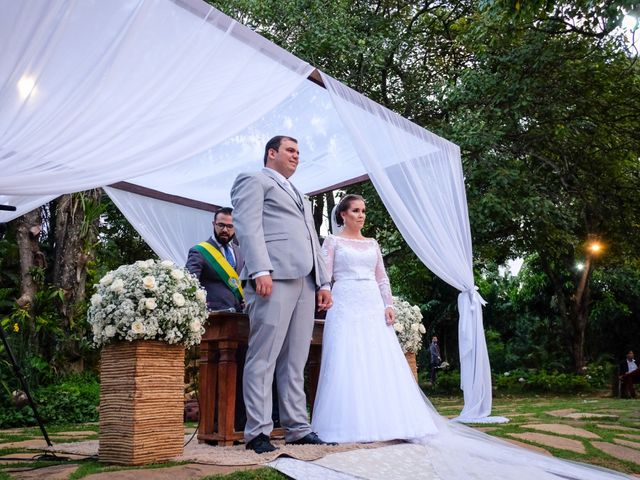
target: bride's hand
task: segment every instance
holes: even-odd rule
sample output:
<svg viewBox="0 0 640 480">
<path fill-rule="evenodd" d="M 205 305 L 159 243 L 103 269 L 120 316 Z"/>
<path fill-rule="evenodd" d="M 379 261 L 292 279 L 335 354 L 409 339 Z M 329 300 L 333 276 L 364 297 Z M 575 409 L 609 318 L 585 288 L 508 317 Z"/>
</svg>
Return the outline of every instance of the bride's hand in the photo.
<svg viewBox="0 0 640 480">
<path fill-rule="evenodd" d="M 391 307 L 386 307 L 385 312 L 386 323 L 389 327 L 395 323 L 395 310 Z"/>
</svg>

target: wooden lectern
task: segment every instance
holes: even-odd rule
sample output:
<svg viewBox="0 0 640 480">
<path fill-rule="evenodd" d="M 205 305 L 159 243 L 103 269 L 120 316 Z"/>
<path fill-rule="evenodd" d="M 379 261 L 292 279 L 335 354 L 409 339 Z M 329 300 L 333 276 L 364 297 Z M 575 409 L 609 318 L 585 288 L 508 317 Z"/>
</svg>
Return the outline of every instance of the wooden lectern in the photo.
<svg viewBox="0 0 640 480">
<path fill-rule="evenodd" d="M 199 372 L 199 384 L 200 424 L 198 436 L 199 442 L 215 443 L 221 446 L 231 446 L 234 441 L 243 440 L 243 431 L 235 429 L 236 389 L 238 378 L 242 373 L 238 367 L 239 360 L 242 365 L 248 342 L 249 330 L 249 320 L 247 315 L 238 313 L 211 312 L 200 347 Z M 322 340 L 324 320 L 315 320 L 309 356 L 306 368 L 306 387 L 307 399 L 311 408 L 314 404 L 320 368 Z M 282 436 L 284 433 L 282 429 L 274 429 L 272 436 Z"/>
</svg>

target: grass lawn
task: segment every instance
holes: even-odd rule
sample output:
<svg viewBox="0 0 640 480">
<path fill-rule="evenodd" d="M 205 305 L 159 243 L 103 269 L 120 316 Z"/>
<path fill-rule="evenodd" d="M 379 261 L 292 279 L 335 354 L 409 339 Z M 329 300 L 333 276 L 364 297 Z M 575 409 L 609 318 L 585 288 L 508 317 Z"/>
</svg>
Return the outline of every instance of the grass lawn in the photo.
<svg viewBox="0 0 640 480">
<path fill-rule="evenodd" d="M 491 435 L 531 444 L 545 449 L 555 456 L 597 465 L 628 473 L 640 473 L 640 464 L 615 458 L 594 446 L 592 442 L 604 442 L 612 445 L 622 441 L 625 446 L 636 449 L 640 459 L 640 401 L 613 399 L 603 394 L 558 395 L 538 395 L 518 396 L 504 395 L 495 397 L 493 414 L 505 416 L 511 420 L 508 424 L 474 425 Z M 47 429 L 51 437 L 58 439 L 64 438 L 64 442 L 97 438 L 97 424 L 53 426 Z M 586 453 L 578 453 L 532 442 L 516 436 L 527 432 L 538 432 L 573 440 L 583 445 Z M 3 448 L 3 444 L 31 439 L 41 439 L 39 428 L 26 428 L 0 432 L 0 457 L 25 452 L 38 453 L 22 448 Z M 244 480 L 280 480 L 286 477 L 268 467 L 254 470 L 239 471 L 231 474 L 202 477 L 207 479 Z M 68 479 L 75 480 L 80 479 L 94 473 L 123 470 L 127 467 L 108 466 L 90 458 L 75 462 L 81 465 Z M 600 438 L 590 439 L 581 436 L 543 432 L 530 428 L 534 424 L 560 424 L 588 431 Z M 441 415 L 456 416 L 462 408 L 462 397 L 437 397 L 430 398 Z M 55 465 L 55 462 L 44 462 L 28 459 L 18 463 L 0 464 L 0 480 L 10 479 L 8 471 L 21 467 L 36 467 L 44 465 Z M 609 415 L 599 419 L 572 419 L 559 416 L 570 412 Z M 87 431 L 88 437 L 82 438 L 64 437 L 59 434 L 71 431 L 76 432 Z M 177 462 L 141 467 L 145 469 L 162 468 L 181 464 Z M 196 427 L 193 423 L 186 427 Z"/>
</svg>

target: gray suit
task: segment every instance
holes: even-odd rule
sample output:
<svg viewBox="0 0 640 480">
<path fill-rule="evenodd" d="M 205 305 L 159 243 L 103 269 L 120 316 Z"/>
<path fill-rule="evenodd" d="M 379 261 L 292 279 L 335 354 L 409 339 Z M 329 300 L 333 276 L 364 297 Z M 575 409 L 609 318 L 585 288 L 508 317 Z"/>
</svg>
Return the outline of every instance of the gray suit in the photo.
<svg viewBox="0 0 640 480">
<path fill-rule="evenodd" d="M 304 390 L 304 368 L 308 355 L 313 326 L 316 289 L 330 281 L 315 232 L 310 203 L 297 191 L 293 195 L 269 168 L 252 174 L 239 174 L 231 190 L 231 199 L 234 209 L 234 222 L 245 264 L 240 276 L 244 280 L 248 280 L 245 290 L 247 309 L 250 319 L 250 338 L 244 372 L 244 396 L 247 413 L 245 436 L 247 442 L 262 433 L 269 436 L 273 427 L 272 418 L 272 380 L 275 373 L 278 388 L 280 421 L 285 430 L 285 439 L 290 442 L 300 439 L 310 432 Z M 269 297 L 264 298 L 256 294 L 252 275 L 262 271 L 269 271 L 273 280 L 273 291 Z"/>
<path fill-rule="evenodd" d="M 225 284 L 217 273 L 204 258 L 195 247 L 189 250 L 186 265 L 187 270 L 191 273 L 197 276 L 201 284 L 207 293 L 207 307 L 211 310 L 221 310 L 232 308 L 239 312 L 242 310 L 240 303 L 232 292 Z M 243 256 L 237 245 L 232 242 L 230 243 L 236 262 L 235 271 L 240 272 L 244 265 L 244 261 Z M 224 255 L 224 252 L 215 238 L 211 237 L 206 241 L 210 244 Z"/>
</svg>

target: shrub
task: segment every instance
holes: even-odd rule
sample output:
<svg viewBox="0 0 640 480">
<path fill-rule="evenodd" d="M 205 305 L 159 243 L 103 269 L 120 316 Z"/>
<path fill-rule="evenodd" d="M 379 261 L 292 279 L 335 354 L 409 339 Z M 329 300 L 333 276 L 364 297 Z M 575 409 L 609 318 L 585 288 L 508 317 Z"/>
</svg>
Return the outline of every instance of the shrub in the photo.
<svg viewBox="0 0 640 480">
<path fill-rule="evenodd" d="M 45 424 L 64 424 L 97 421 L 100 389 L 96 376 L 89 374 L 67 376 L 57 383 L 36 389 L 32 392 L 40 415 Z M 28 405 L 18 410 L 5 399 L 3 407 L 0 411 L 0 428 L 28 426 L 35 425 L 36 421 L 31 409 Z"/>
</svg>

